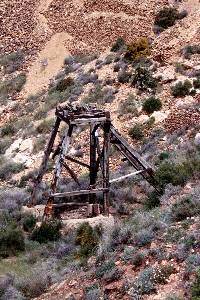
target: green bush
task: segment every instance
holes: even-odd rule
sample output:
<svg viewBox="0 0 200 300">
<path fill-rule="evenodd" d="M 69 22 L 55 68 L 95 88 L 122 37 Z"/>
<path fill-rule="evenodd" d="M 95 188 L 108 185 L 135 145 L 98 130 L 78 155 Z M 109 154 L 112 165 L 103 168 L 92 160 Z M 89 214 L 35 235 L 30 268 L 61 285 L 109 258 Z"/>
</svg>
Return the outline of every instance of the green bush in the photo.
<svg viewBox="0 0 200 300">
<path fill-rule="evenodd" d="M 108 260 L 110 261 L 103 262 L 105 263 L 96 268 L 96 277 L 99 279 L 101 279 L 107 282 L 111 282 L 120 278 L 122 273 L 121 272 L 116 266 L 114 261 L 112 260 Z"/>
<path fill-rule="evenodd" d="M 84 222 L 86 223 L 82 223 L 77 229 L 76 236 L 76 242 L 79 246 L 80 244 L 79 256 L 84 257 L 92 254 L 97 246 L 99 241 L 99 233 L 97 229 L 93 229 L 89 224 L 90 223 Z"/>
<path fill-rule="evenodd" d="M 124 56 L 125 59 L 129 61 L 134 61 L 134 60 L 142 57 L 146 57 L 150 55 L 150 49 L 149 44 L 147 38 L 143 37 L 142 37 L 127 46 L 127 50 Z"/>
<path fill-rule="evenodd" d="M 145 294 L 149 294 L 156 291 L 156 284 L 165 284 L 168 277 L 172 274 L 174 270 L 173 269 L 170 265 L 167 265 L 163 266 L 154 268 L 150 267 L 146 268 L 142 271 L 140 272 L 137 280 L 136 280 L 134 285 L 136 290 L 141 294 L 143 295 Z"/>
<path fill-rule="evenodd" d="M 135 265 L 133 266 L 138 267 L 142 265 L 144 261 L 146 256 L 145 253 L 141 252 L 139 253 L 138 253 L 133 256 L 131 261 L 132 265 Z"/>
<path fill-rule="evenodd" d="M 191 291 L 192 296 L 192 300 L 199 300 L 200 298 L 200 270 L 197 272 L 197 276 L 195 281 L 192 286 Z"/>
<path fill-rule="evenodd" d="M 131 73 L 126 71 L 127 70 L 122 70 L 120 71 L 119 72 L 117 78 L 118 78 L 118 82 L 122 83 L 123 84 L 128 83 L 130 79 L 132 74 Z"/>
<path fill-rule="evenodd" d="M 43 132 L 43 134 L 48 133 L 50 132 L 52 127 L 54 123 L 54 120 L 52 119 L 46 119 L 44 120 L 38 125 L 36 129 L 38 133 L 42 134 Z"/>
<path fill-rule="evenodd" d="M 186 95 L 190 95 L 190 91 L 192 87 L 192 83 L 188 80 L 186 80 L 183 82 L 180 81 L 173 86 L 171 87 L 172 93 L 173 96 L 176 97 L 185 97 Z"/>
<path fill-rule="evenodd" d="M 4 73 L 8 73 L 9 74 L 14 72 L 19 69 L 22 64 L 23 64 L 24 60 L 24 53 L 23 55 L 22 51 L 18 51 L 8 54 L 0 55 L 0 67 L 1 65 L 4 69 Z"/>
<path fill-rule="evenodd" d="M 111 48 L 111 52 L 117 52 L 121 50 L 125 45 L 125 42 L 123 38 L 122 37 L 118 37 L 117 39 Z"/>
<path fill-rule="evenodd" d="M 200 89 L 200 78 L 196 78 L 198 79 L 193 80 L 193 85 L 195 89 Z"/>
<path fill-rule="evenodd" d="M 198 45 L 187 45 L 182 51 L 182 52 L 184 56 L 184 58 L 189 59 L 190 59 L 192 55 L 196 54 L 200 54 L 200 46 Z"/>
<path fill-rule="evenodd" d="M 20 92 L 21 91 L 23 87 L 26 82 L 26 75 L 23 73 L 22 73 L 11 79 L 3 81 L 0 84 L 0 98 L 7 98 L 9 94 L 10 95 L 16 92 Z"/>
<path fill-rule="evenodd" d="M 164 8 L 160 10 L 157 14 L 155 18 L 154 24 L 165 29 L 174 25 L 177 19 L 179 19 L 179 14 L 177 9 L 172 7 L 164 7 Z"/>
<path fill-rule="evenodd" d="M 2 137 L 7 136 L 11 136 L 15 134 L 15 128 L 14 124 L 10 123 L 8 123 L 4 125 L 1 129 L 1 135 Z"/>
<path fill-rule="evenodd" d="M 17 174 L 18 173 L 24 169 L 24 165 L 20 163 L 16 163 L 12 161 L 3 161 L 3 162 L 0 166 L 0 179 L 5 180 L 9 179 L 13 174 Z"/>
<path fill-rule="evenodd" d="M 135 72 L 132 78 L 132 85 L 139 89 L 143 91 L 148 90 L 154 90 L 157 86 L 157 79 L 153 78 L 152 74 L 151 73 L 148 69 L 138 66 L 135 70 Z"/>
<path fill-rule="evenodd" d="M 144 203 L 144 207 L 147 209 L 152 209 L 160 205 L 160 199 L 158 193 L 156 191 L 152 191 L 154 192 L 149 193 L 147 198 L 146 199 Z"/>
<path fill-rule="evenodd" d="M 143 130 L 143 126 L 139 124 L 136 124 L 135 126 L 129 129 L 128 133 L 130 137 L 137 140 L 141 140 L 144 136 Z"/>
<path fill-rule="evenodd" d="M 34 228 L 36 224 L 36 220 L 35 216 L 32 215 L 28 215 L 24 217 L 23 222 L 23 227 L 24 231 L 29 232 L 31 232 Z"/>
<path fill-rule="evenodd" d="M 60 237 L 61 222 L 58 220 L 48 220 L 50 221 L 46 221 L 42 222 L 41 226 L 34 229 L 31 236 L 31 239 L 40 243 L 46 243 L 49 241 L 54 241 L 59 239 Z"/>
<path fill-rule="evenodd" d="M 74 80 L 70 77 L 67 78 L 59 80 L 56 86 L 56 90 L 62 92 L 68 88 L 68 87 L 73 85 L 74 84 Z"/>
<path fill-rule="evenodd" d="M 5 227 L 2 227 L 0 230 L 0 257 L 4 257 L 3 258 L 14 255 L 21 251 L 24 251 L 25 249 L 24 237 L 22 231 L 14 224 L 9 224 Z"/>
<path fill-rule="evenodd" d="M 156 98 L 152 96 L 152 97 L 146 99 L 144 103 L 143 104 L 143 110 L 148 113 L 150 114 L 161 109 L 162 108 L 162 104 L 160 100 L 161 99 Z"/>
<path fill-rule="evenodd" d="M 12 139 L 8 138 L 10 137 L 5 137 L 5 138 L 0 140 L 0 155 L 5 153 L 5 151 L 9 148 L 12 143 Z"/>
<path fill-rule="evenodd" d="M 168 159 L 170 156 L 171 155 L 167 152 L 161 152 L 159 156 L 159 159 L 162 161 Z"/>
<path fill-rule="evenodd" d="M 188 198 L 184 198 L 176 202 L 172 205 L 171 211 L 172 217 L 174 221 L 181 221 L 187 218 L 187 217 L 191 217 L 195 215 L 199 214 L 200 210 L 200 204 L 198 201 L 194 201 L 194 199 Z"/>
<path fill-rule="evenodd" d="M 82 102 L 86 104 L 92 103 L 96 103 L 100 105 L 104 105 L 106 103 L 110 103 L 113 101 L 114 97 L 114 92 L 112 88 L 107 87 L 103 87 L 103 86 L 99 84 L 97 85 L 89 91 L 89 94 L 85 97 L 83 98 Z"/>
<path fill-rule="evenodd" d="M 160 165 L 155 174 L 155 178 L 161 187 L 165 187 L 166 185 L 170 183 L 176 186 L 177 185 L 181 185 L 183 186 L 187 181 L 189 179 L 197 172 L 199 172 L 200 168 L 200 163 L 199 159 L 194 157 L 195 158 L 189 158 L 181 163 L 177 164 L 171 162 L 165 161 Z"/>
<path fill-rule="evenodd" d="M 138 116 L 138 112 L 136 102 L 137 100 L 133 94 L 129 94 L 126 100 L 122 102 L 119 103 L 119 107 L 118 111 L 120 115 L 131 114 L 135 116 Z"/>
</svg>

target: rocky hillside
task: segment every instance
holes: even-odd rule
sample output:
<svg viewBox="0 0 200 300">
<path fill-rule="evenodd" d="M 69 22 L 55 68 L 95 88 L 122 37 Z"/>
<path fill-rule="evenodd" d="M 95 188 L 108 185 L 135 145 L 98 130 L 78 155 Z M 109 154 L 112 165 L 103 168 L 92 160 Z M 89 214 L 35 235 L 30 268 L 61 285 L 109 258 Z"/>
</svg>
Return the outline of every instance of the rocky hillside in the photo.
<svg viewBox="0 0 200 300">
<path fill-rule="evenodd" d="M 200 46 L 199 42 L 200 18 L 200 2 L 195 0 L 179 1 L 81 1 L 40 0 L 12 1 L 3 0 L 0 5 L 1 34 L 0 59 L 0 226 L 0 299 L 90 299 L 198 300 L 200 296 L 200 249 L 199 226 L 200 199 L 199 195 L 200 171 L 200 114 L 199 110 L 200 92 Z M 110 194 L 112 215 L 108 218 L 100 217 L 100 221 L 86 219 L 82 226 L 77 219 L 85 217 L 85 210 L 74 211 L 70 214 L 62 215 L 61 220 L 50 220 L 37 225 L 40 220 L 26 211 L 23 206 L 29 202 L 33 184 L 54 120 L 55 106 L 69 104 L 93 104 L 111 112 L 112 122 L 144 159 L 154 166 L 159 195 L 144 179 L 139 177 L 112 185 Z M 77 136 L 73 140 L 74 144 L 70 150 L 72 155 L 81 157 L 82 162 L 88 163 L 87 128 L 77 128 Z M 112 178 L 134 171 L 112 147 L 110 165 Z M 45 204 L 43 195 L 48 191 L 53 168 L 53 161 L 51 161 L 36 201 L 39 206 Z M 58 185 L 58 191 L 71 191 L 76 187 L 63 172 Z M 87 187 L 88 183 L 85 168 L 74 169 L 80 177 L 81 187 Z M 59 132 L 58 143 L 64 131 L 64 125 Z M 69 221 L 74 230 L 69 229 Z"/>
</svg>

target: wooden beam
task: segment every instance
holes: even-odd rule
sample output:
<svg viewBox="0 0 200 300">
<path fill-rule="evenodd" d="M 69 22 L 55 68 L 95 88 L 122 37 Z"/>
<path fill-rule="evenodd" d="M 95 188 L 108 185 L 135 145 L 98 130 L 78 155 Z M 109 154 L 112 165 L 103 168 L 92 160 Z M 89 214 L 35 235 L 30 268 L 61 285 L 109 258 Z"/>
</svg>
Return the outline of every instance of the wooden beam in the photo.
<svg viewBox="0 0 200 300">
<path fill-rule="evenodd" d="M 115 139 L 116 139 L 117 143 L 116 147 L 117 146 L 121 146 L 119 145 L 121 144 L 125 151 L 129 152 L 134 159 L 142 166 L 147 169 L 152 169 L 150 165 L 144 160 L 141 157 L 129 144 L 120 134 L 114 127 L 115 126 L 111 125 L 111 132 Z"/>
<path fill-rule="evenodd" d="M 89 165 L 79 160 L 67 155 L 65 155 L 65 157 L 66 159 L 72 161 L 70 162 L 74 162 L 83 166 L 84 167 L 88 168 L 89 170 L 90 166 Z"/>
<path fill-rule="evenodd" d="M 57 159 L 55 168 L 54 173 L 53 180 L 51 186 L 51 191 L 54 193 L 56 190 L 58 178 L 60 177 L 62 167 L 62 163 L 64 160 L 66 154 L 68 150 L 70 143 L 73 130 L 73 125 L 70 125 L 68 129 L 65 133 L 61 144 L 61 148 L 60 153 Z"/>
<path fill-rule="evenodd" d="M 45 172 L 46 172 L 47 168 L 48 161 L 55 141 L 56 135 L 57 135 L 61 120 L 61 119 L 57 117 L 55 123 L 51 132 L 50 138 L 46 147 L 40 168 L 36 179 L 34 183 L 33 191 L 31 197 L 31 201 L 32 205 L 35 205 L 36 203 L 36 196 L 39 184 L 41 183 L 43 177 Z"/>
<path fill-rule="evenodd" d="M 61 163 L 68 172 L 72 178 L 78 185 L 80 187 L 81 186 L 77 177 L 74 171 L 63 161 Z"/>
<path fill-rule="evenodd" d="M 83 190 L 69 192 L 57 193 L 51 194 L 51 197 L 58 198 L 67 197 L 71 197 L 81 195 L 94 194 L 103 192 L 107 192 L 108 190 L 108 188 L 97 188 L 99 189 Z"/>
<path fill-rule="evenodd" d="M 120 177 L 113 179 L 109 181 L 110 184 L 113 183 L 121 181 L 127 178 L 133 177 L 135 176 L 143 173 L 147 171 L 145 170 L 139 170 L 141 171 L 136 171 Z"/>
<path fill-rule="evenodd" d="M 97 169 L 96 158 L 96 147 L 97 147 L 96 143 L 95 130 L 97 128 L 95 125 L 91 125 L 90 128 L 90 186 L 95 186 L 96 182 L 97 172 L 96 167 Z M 96 202 L 96 195 L 94 194 L 90 194 L 89 197 L 89 203 L 91 204 Z"/>
<path fill-rule="evenodd" d="M 111 124 L 109 116 L 109 114 L 106 122 L 105 122 L 103 126 L 104 134 L 103 156 L 103 187 L 108 190 L 106 191 L 105 191 L 103 195 L 104 203 L 104 213 L 107 215 L 109 215 L 109 159 L 110 141 L 110 128 Z"/>
</svg>

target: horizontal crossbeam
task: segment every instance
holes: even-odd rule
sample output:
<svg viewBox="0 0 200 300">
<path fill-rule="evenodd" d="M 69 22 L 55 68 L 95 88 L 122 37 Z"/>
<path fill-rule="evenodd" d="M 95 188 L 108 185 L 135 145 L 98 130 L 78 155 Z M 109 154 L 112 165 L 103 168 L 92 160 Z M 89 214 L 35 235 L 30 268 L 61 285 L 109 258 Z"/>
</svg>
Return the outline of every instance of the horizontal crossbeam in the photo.
<svg viewBox="0 0 200 300">
<path fill-rule="evenodd" d="M 99 188 L 99 189 L 83 190 L 69 192 L 57 193 L 51 194 L 51 197 L 58 198 L 67 197 L 71 197 L 81 195 L 86 195 L 104 192 L 108 192 L 110 190 L 107 188 Z"/>
</svg>

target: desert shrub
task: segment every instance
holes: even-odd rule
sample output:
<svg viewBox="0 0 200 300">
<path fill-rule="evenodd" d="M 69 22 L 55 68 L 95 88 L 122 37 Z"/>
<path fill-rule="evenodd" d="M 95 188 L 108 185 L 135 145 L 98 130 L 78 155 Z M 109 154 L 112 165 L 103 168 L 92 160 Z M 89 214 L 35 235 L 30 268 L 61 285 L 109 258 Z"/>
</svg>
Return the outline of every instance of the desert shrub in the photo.
<svg viewBox="0 0 200 300">
<path fill-rule="evenodd" d="M 135 282 L 134 284 L 134 288 L 139 291 L 140 294 L 149 294 L 156 291 L 156 284 L 165 284 L 168 277 L 172 274 L 173 270 L 173 269 L 170 265 L 167 265 L 163 266 L 154 268 L 150 267 L 146 268 L 142 271 L 139 274 L 138 278 Z"/>
<path fill-rule="evenodd" d="M 120 67 L 119 63 L 116 63 L 113 67 L 113 71 L 115 72 L 119 72 L 120 68 Z"/>
<path fill-rule="evenodd" d="M 155 17 L 154 25 L 155 23 L 155 25 L 165 29 L 174 25 L 177 19 L 179 19 L 179 14 L 176 8 L 170 7 L 164 7 L 159 11 Z"/>
<path fill-rule="evenodd" d="M 147 198 L 145 199 L 144 206 L 147 209 L 152 209 L 160 205 L 160 198 L 157 192 L 156 191 L 152 191 L 154 192 L 149 193 Z"/>
<path fill-rule="evenodd" d="M 117 52 L 121 50 L 123 47 L 124 49 L 125 43 L 125 42 L 123 38 L 122 37 L 118 37 L 114 44 L 113 44 L 111 48 L 111 52 Z"/>
<path fill-rule="evenodd" d="M 192 55 L 196 54 L 200 54 L 200 46 L 198 45 L 188 45 L 182 49 L 182 53 L 184 57 L 184 58 L 189 59 L 190 59 Z"/>
<path fill-rule="evenodd" d="M 129 61 L 133 61 L 136 59 L 143 57 L 149 56 L 150 54 L 150 49 L 149 44 L 147 38 L 143 37 L 139 39 L 132 43 L 127 46 L 127 50 L 124 56 L 125 59 Z"/>
<path fill-rule="evenodd" d="M 120 115 L 131 114 L 135 116 L 138 116 L 138 112 L 136 102 L 137 100 L 134 95 L 130 93 L 125 101 L 120 102 L 119 105 L 118 111 Z"/>
<path fill-rule="evenodd" d="M 24 231 L 31 232 L 34 228 L 36 224 L 36 220 L 35 216 L 31 215 L 26 215 L 23 220 L 23 227 Z"/>
<path fill-rule="evenodd" d="M 125 70 L 121 70 L 120 72 L 119 70 L 118 77 L 118 82 L 123 83 L 121 84 L 128 83 L 130 79 L 132 74 L 129 72 Z"/>
<path fill-rule="evenodd" d="M 70 86 L 74 84 L 74 80 L 70 77 L 67 77 L 67 78 L 59 80 L 57 84 L 56 85 L 56 90 L 62 92 L 68 88 Z"/>
<path fill-rule="evenodd" d="M 111 64 L 114 60 L 114 55 L 113 54 L 109 54 L 105 59 L 104 64 L 106 65 Z"/>
<path fill-rule="evenodd" d="M 167 152 L 161 152 L 159 155 L 160 162 L 161 161 L 168 159 L 170 156 L 171 155 Z"/>
<path fill-rule="evenodd" d="M 135 70 L 135 72 L 132 78 L 132 85 L 139 89 L 143 91 L 148 90 L 154 90 L 157 86 L 157 79 L 153 78 L 153 77 L 150 71 L 148 69 L 138 66 Z"/>
<path fill-rule="evenodd" d="M 44 293 L 51 283 L 51 277 L 49 274 L 48 270 L 42 269 L 44 268 L 35 266 L 37 267 L 33 268 L 32 268 L 28 275 L 29 276 L 24 276 L 18 277 L 15 281 L 15 285 L 17 286 L 18 290 L 20 290 L 26 298 L 27 299 L 31 299 L 39 296 L 43 293 Z"/>
<path fill-rule="evenodd" d="M 200 89 L 200 78 L 196 78 L 198 79 L 193 80 L 193 85 L 195 89 Z"/>
<path fill-rule="evenodd" d="M 24 61 L 24 53 L 23 55 L 22 51 L 17 51 L 9 54 L 0 55 L 0 66 L 2 66 L 4 70 L 4 73 L 8 73 L 9 74 L 14 72 L 18 70 L 23 63 Z"/>
<path fill-rule="evenodd" d="M 190 178 L 197 172 L 198 172 L 200 167 L 200 163 L 198 159 L 194 158 L 188 158 L 187 160 L 177 164 L 171 162 L 165 161 L 160 165 L 155 174 L 155 177 L 157 181 L 161 187 L 165 187 L 166 185 L 171 183 L 173 185 L 181 185 L 183 186 L 187 181 Z"/>
<path fill-rule="evenodd" d="M 154 236 L 153 232 L 151 230 L 147 229 L 144 229 L 139 231 L 135 234 L 134 239 L 134 241 L 135 245 L 140 247 L 150 244 Z"/>
<path fill-rule="evenodd" d="M 180 81 L 175 84 L 175 85 L 171 87 L 172 95 L 175 97 L 185 97 L 185 96 L 190 94 L 190 91 L 192 87 L 192 83 L 188 80 L 186 80 L 183 82 Z"/>
<path fill-rule="evenodd" d="M 160 99 L 156 98 L 152 96 L 152 97 L 146 99 L 143 104 L 143 110 L 148 113 L 150 114 L 161 109 L 162 107 L 162 101 L 161 103 Z"/>
<path fill-rule="evenodd" d="M 129 246 L 127 247 L 125 247 L 121 257 L 123 261 L 128 262 L 132 261 L 133 257 L 137 250 L 135 247 Z"/>
<path fill-rule="evenodd" d="M 138 267 L 142 265 L 146 257 L 146 254 L 144 252 L 141 252 L 137 253 L 133 256 L 131 261 L 132 265 L 135 265 L 133 266 Z"/>
<path fill-rule="evenodd" d="M 85 288 L 84 295 L 85 293 L 85 300 L 99 300 L 101 296 L 101 291 L 98 284 L 94 284 L 90 286 Z"/>
<path fill-rule="evenodd" d="M 184 198 L 176 202 L 172 205 L 171 211 L 172 217 L 174 221 L 180 221 L 186 219 L 187 217 L 191 217 L 199 213 L 200 211 L 200 206 L 199 202 L 194 200 L 195 199 L 188 198 Z"/>
<path fill-rule="evenodd" d="M 141 140 L 144 136 L 143 130 L 143 126 L 139 124 L 136 124 L 135 126 L 129 129 L 128 133 L 130 137 L 137 140 Z"/>
<path fill-rule="evenodd" d="M 22 232 L 16 225 L 11 223 L 6 226 L 2 228 L 0 228 L 0 257 L 4 257 L 3 258 L 13 255 L 16 255 L 18 252 L 26 250 L 25 249 L 24 237 Z"/>
<path fill-rule="evenodd" d="M 87 73 L 81 73 L 77 76 L 76 81 L 82 85 L 87 85 L 89 83 L 95 83 L 98 79 L 98 75 L 94 72 L 89 72 Z"/>
<path fill-rule="evenodd" d="M 49 241 L 54 241 L 59 239 L 60 235 L 61 222 L 57 220 L 48 220 L 50 221 L 46 221 L 42 222 L 41 226 L 34 229 L 31 236 L 31 239 L 40 243 L 46 243 Z"/>
<path fill-rule="evenodd" d="M 0 141 L 0 155 L 5 153 L 8 148 L 9 148 L 12 143 L 12 139 L 8 137 L 4 137 L 6 138 L 2 138 Z"/>
<path fill-rule="evenodd" d="M 82 223 L 77 229 L 76 236 L 76 242 L 79 246 L 80 245 L 79 255 L 85 257 L 83 256 L 87 256 L 93 253 L 98 244 L 99 240 L 99 234 L 97 229 L 93 229 L 89 224 L 90 223 L 84 222 L 86 223 Z"/>
<path fill-rule="evenodd" d="M 1 164 L 0 169 L 0 178 L 1 180 L 5 180 L 10 179 L 13 174 L 17 174 L 18 173 L 24 169 L 24 165 L 20 163 L 13 162 L 12 160 L 8 160 L 10 161 L 6 161 Z"/>
<path fill-rule="evenodd" d="M 11 136 L 15 134 L 15 128 L 14 124 L 10 122 L 10 123 L 5 124 L 2 128 L 1 126 L 1 135 L 2 137 L 7 136 Z"/>
<path fill-rule="evenodd" d="M 74 63 L 79 63 L 83 65 L 88 64 L 90 62 L 94 61 L 98 57 L 97 53 L 93 53 L 89 54 L 78 54 L 73 57 L 74 59 Z"/>
<path fill-rule="evenodd" d="M 110 103 L 113 101 L 114 97 L 114 90 L 111 88 L 107 87 L 103 87 L 99 84 L 94 87 L 95 88 L 90 90 L 88 95 L 84 98 L 83 98 L 82 102 L 86 104 L 92 103 L 96 103 L 100 105 L 102 105 L 106 103 Z"/>
<path fill-rule="evenodd" d="M 109 261 L 105 261 L 104 264 L 101 265 L 96 268 L 96 277 L 99 279 L 101 279 L 107 282 L 111 282 L 117 280 L 121 277 L 121 272 L 116 266 L 114 261 L 112 260 L 107 260 Z"/>
<path fill-rule="evenodd" d="M 12 188 L 8 189 L 0 189 L 0 209 L 4 210 L 8 210 L 10 214 L 13 210 L 19 210 L 23 204 L 25 204 L 26 201 L 28 197 L 28 195 L 24 190 L 17 188 Z"/>
<path fill-rule="evenodd" d="M 39 152 L 40 151 L 44 149 L 46 142 L 46 138 L 43 136 L 41 136 L 37 138 L 34 143 L 33 148 L 33 152 L 34 154 Z"/>
<path fill-rule="evenodd" d="M 46 119 L 44 120 L 38 125 L 36 129 L 38 133 L 42 134 L 49 133 L 54 123 L 54 120 L 52 119 Z"/>
<path fill-rule="evenodd" d="M 191 288 L 192 300 L 199 300 L 200 298 L 200 269 L 199 269 L 196 276 L 196 279 Z"/>
<path fill-rule="evenodd" d="M 185 262 L 186 266 L 186 268 L 185 268 L 188 273 L 192 273 L 198 270 L 200 266 L 200 255 L 198 254 L 192 254 L 188 256 Z"/>
</svg>

